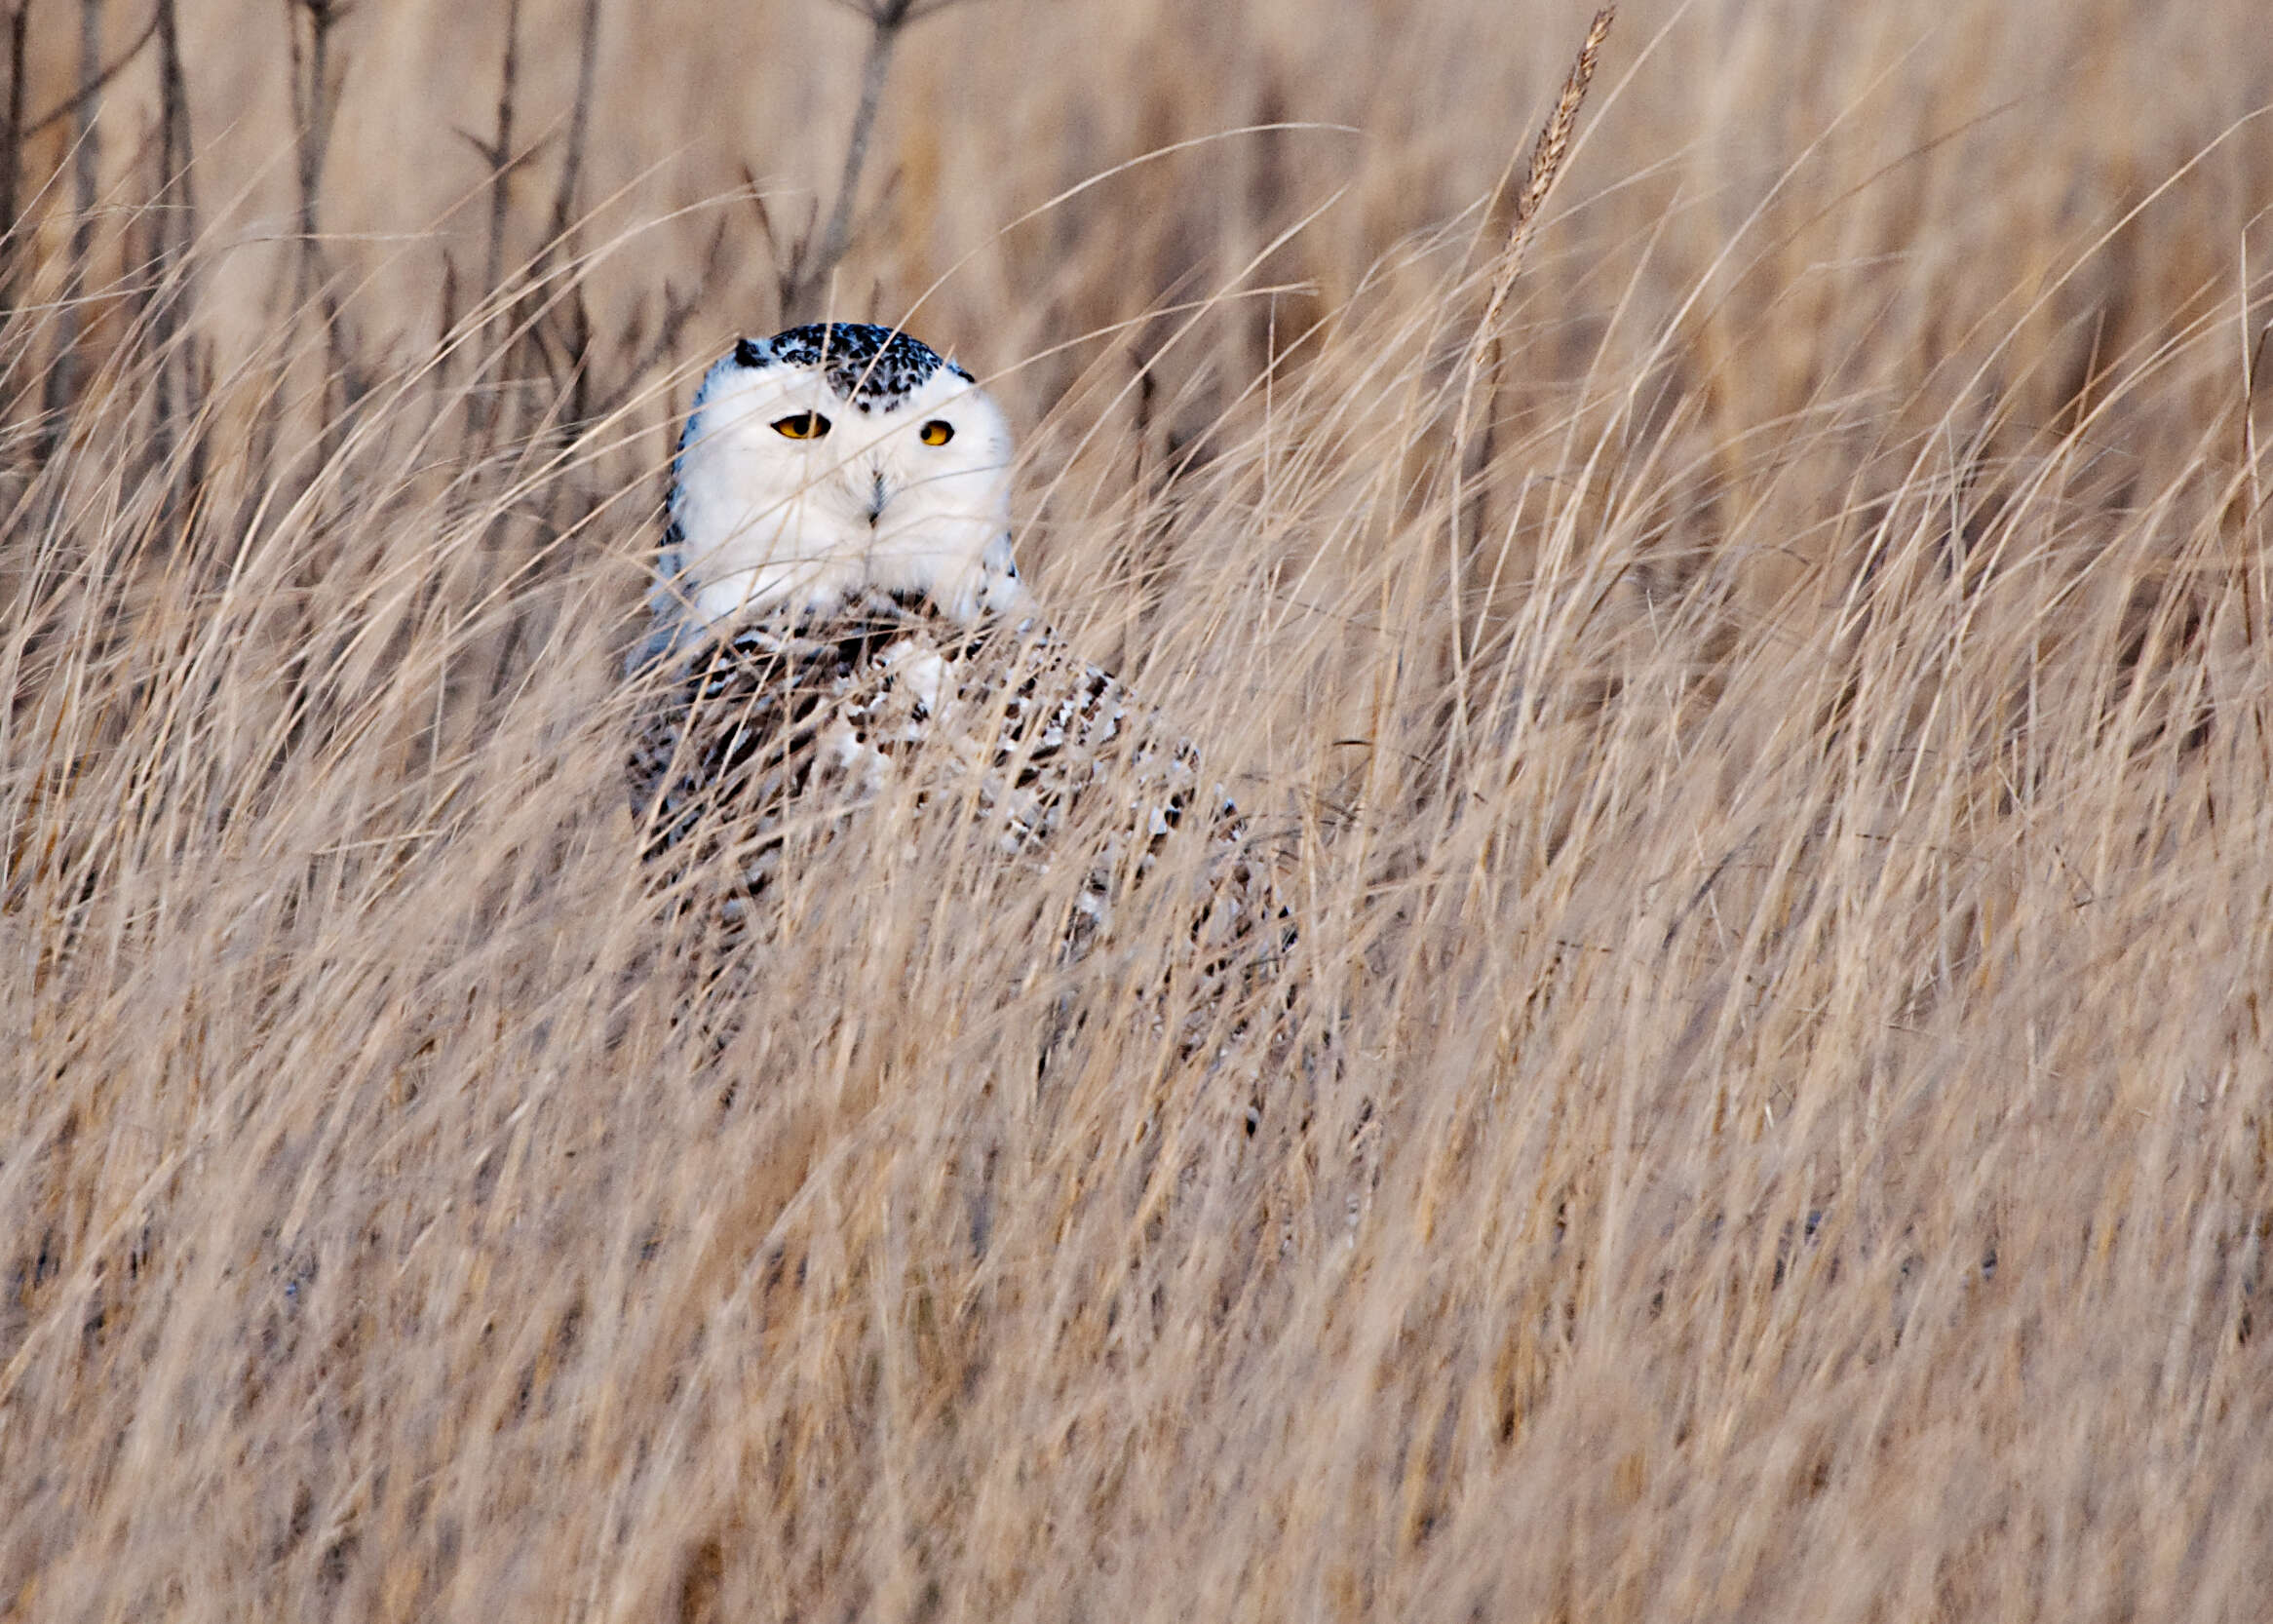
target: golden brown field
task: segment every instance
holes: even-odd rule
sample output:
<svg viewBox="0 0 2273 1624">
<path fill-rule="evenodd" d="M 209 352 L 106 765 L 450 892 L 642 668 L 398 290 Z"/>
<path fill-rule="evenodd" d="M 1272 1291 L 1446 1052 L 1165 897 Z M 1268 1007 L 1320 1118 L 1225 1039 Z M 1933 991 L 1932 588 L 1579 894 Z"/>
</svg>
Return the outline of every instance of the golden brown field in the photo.
<svg viewBox="0 0 2273 1624">
<path fill-rule="evenodd" d="M 1280 1009 L 1186 1059 L 1149 1012 L 1179 980 L 1176 846 L 1088 960 L 1034 974 L 1036 918 L 1074 884 L 957 861 L 951 841 L 856 830 L 799 869 L 733 1003 L 686 1016 L 688 938 L 646 892 L 620 765 L 639 688 L 624 680 L 676 414 L 730 336 L 780 326 L 788 255 L 824 233 L 862 82 L 867 21 L 844 7 L 601 0 L 13 0 L 0 358 L 6 734 L 0 756 L 0 1618 L 43 1619 L 2259 1620 L 2273 1615 L 2273 91 L 2260 4 L 1630 2 L 1520 263 L 1505 254 L 1515 184 L 1589 22 L 1584 4 L 1363 0 L 964 0 L 898 35 L 846 252 L 811 307 L 906 325 L 990 381 L 1023 433 L 1020 555 L 1065 632 L 1180 723 L 1280 851 L 1300 931 Z"/>
</svg>

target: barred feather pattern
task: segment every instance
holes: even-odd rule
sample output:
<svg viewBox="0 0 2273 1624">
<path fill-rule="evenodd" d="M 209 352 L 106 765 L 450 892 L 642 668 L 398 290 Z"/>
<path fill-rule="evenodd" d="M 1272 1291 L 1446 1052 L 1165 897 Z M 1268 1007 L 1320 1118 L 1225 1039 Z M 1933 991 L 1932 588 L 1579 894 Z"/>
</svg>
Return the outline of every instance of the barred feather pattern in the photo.
<svg viewBox="0 0 2273 1624">
<path fill-rule="evenodd" d="M 776 878 L 793 831 L 820 832 L 860 812 L 897 773 L 912 773 L 919 805 L 968 807 L 975 835 L 1005 859 L 1046 866 L 1056 837 L 1087 794 L 1122 795 L 1106 844 L 1084 853 L 1091 864 L 1060 946 L 1078 955 L 1107 921 L 1113 899 L 1143 878 L 1170 834 L 1205 803 L 1212 848 L 1208 889 L 1192 920 L 1200 972 L 1213 980 L 1245 960 L 1242 982 L 1283 950 L 1291 930 L 1274 896 L 1269 865 L 1236 806 L 1217 790 L 1203 801 L 1198 754 L 1104 671 L 1079 658 L 1043 624 L 967 626 L 944 615 L 921 595 L 875 595 L 824 616 L 763 616 L 702 647 L 640 733 L 630 765 L 636 807 L 646 821 L 649 858 L 673 857 L 674 872 L 722 852 L 732 852 L 727 917 L 738 920 Z"/>
</svg>

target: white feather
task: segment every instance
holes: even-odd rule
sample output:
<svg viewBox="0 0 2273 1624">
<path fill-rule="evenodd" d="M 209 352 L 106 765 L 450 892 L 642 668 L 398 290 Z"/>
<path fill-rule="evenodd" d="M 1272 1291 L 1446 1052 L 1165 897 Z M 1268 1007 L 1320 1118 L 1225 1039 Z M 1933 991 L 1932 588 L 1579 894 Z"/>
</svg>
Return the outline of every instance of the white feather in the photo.
<svg viewBox="0 0 2273 1624">
<path fill-rule="evenodd" d="M 713 367 L 699 391 L 680 454 L 671 511 L 677 529 L 675 557 L 666 558 L 656 606 L 670 645 L 685 646 L 710 628 L 780 607 L 822 615 L 870 593 L 919 593 L 956 620 L 971 622 L 987 613 L 1022 619 L 1035 609 L 1012 559 L 1008 530 L 1012 437 L 1004 415 L 982 390 L 944 364 L 905 395 L 878 399 L 866 411 L 836 395 L 823 368 L 781 363 L 752 368 L 729 355 Z M 827 418 L 829 432 L 816 439 L 790 439 L 774 426 L 804 412 Z M 926 445 L 919 431 L 931 422 L 945 422 L 953 433 L 945 445 Z"/>
</svg>

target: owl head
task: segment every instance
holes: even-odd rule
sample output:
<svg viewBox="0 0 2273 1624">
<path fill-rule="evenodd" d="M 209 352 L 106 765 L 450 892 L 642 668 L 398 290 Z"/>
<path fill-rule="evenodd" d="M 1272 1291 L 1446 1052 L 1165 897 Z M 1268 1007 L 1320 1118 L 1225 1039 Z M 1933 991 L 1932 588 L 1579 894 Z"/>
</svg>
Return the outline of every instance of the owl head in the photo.
<svg viewBox="0 0 2273 1624">
<path fill-rule="evenodd" d="M 1030 612 L 1031 599 L 1014 565 L 1009 537 L 1010 431 L 1004 415 L 967 371 L 905 333 L 873 325 L 825 324 L 795 327 L 766 339 L 743 339 L 705 375 L 679 445 L 654 604 L 680 644 L 722 623 L 777 609 L 823 614 L 873 594 L 918 595 L 958 620 Z"/>
</svg>

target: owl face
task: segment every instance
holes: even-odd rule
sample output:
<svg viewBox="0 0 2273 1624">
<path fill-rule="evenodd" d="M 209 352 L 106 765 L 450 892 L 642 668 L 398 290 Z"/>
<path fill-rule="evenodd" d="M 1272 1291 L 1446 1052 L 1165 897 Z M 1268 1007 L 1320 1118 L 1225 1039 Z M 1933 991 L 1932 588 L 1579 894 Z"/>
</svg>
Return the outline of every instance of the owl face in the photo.
<svg viewBox="0 0 2273 1624">
<path fill-rule="evenodd" d="M 873 326 L 836 324 L 790 329 L 767 340 L 744 340 L 709 369 L 680 442 L 656 604 L 658 613 L 707 626 L 778 607 L 822 614 L 872 593 L 917 594 L 959 620 L 1030 611 L 1031 600 L 1012 561 L 1009 534 L 1010 430 L 1003 414 L 967 372 L 908 336 Z"/>
</svg>

